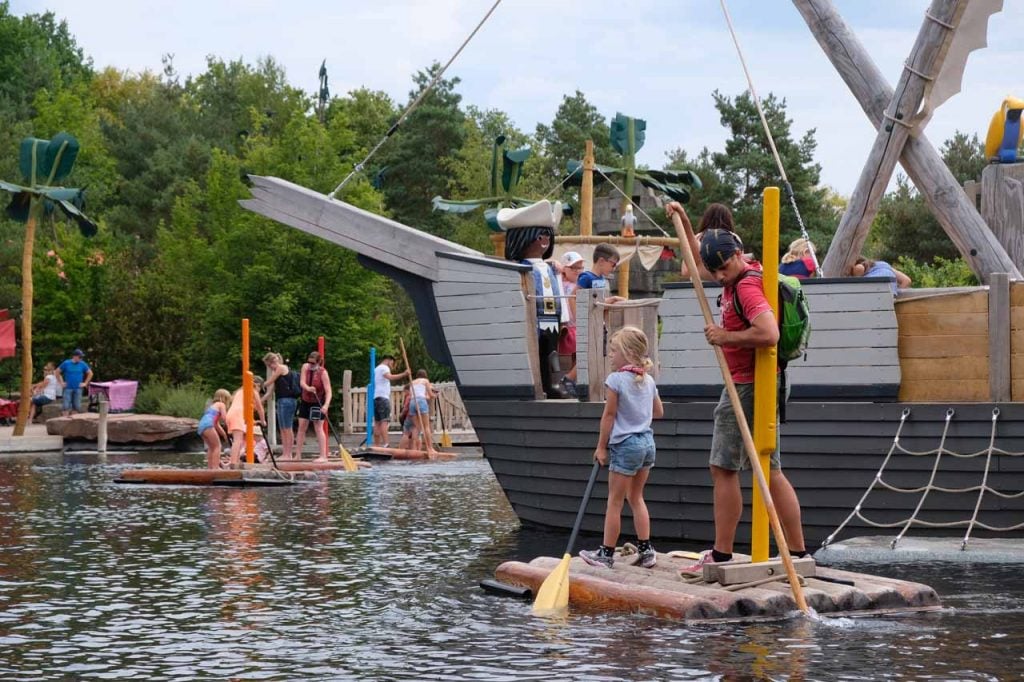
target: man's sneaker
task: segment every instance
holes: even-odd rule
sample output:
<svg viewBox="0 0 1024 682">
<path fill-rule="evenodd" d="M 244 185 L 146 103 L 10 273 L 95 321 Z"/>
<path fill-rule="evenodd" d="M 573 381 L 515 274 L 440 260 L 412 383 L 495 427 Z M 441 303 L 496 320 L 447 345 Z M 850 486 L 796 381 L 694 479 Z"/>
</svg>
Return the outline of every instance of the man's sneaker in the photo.
<svg viewBox="0 0 1024 682">
<path fill-rule="evenodd" d="M 571 397 L 577 397 L 577 386 L 576 382 L 572 380 L 565 376 L 564 375 L 560 381 L 562 389 Z"/>
<path fill-rule="evenodd" d="M 614 555 L 606 555 L 599 550 L 581 550 L 578 555 L 588 564 L 594 566 L 603 567 L 611 569 L 613 567 Z"/>
<path fill-rule="evenodd" d="M 638 553 L 638 558 L 635 565 L 645 568 L 653 568 L 656 564 L 656 553 L 653 547 L 648 546 L 648 548 Z"/>
<path fill-rule="evenodd" d="M 695 563 L 681 569 L 681 573 L 694 575 L 702 573 L 704 564 L 716 563 L 713 558 L 712 550 L 708 549 L 701 552 L 699 560 Z M 728 562 L 720 562 L 724 564 Z"/>
</svg>

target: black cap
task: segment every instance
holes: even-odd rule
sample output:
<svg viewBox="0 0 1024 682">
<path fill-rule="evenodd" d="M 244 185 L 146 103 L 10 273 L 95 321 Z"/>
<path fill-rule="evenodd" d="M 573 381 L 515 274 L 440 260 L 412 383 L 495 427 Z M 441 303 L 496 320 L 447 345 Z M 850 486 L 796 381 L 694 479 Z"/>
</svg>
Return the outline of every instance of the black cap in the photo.
<svg viewBox="0 0 1024 682">
<path fill-rule="evenodd" d="M 739 236 L 728 230 L 716 228 L 705 230 L 700 243 L 700 256 L 706 268 L 710 271 L 718 270 L 737 252 L 743 253 L 743 244 Z"/>
</svg>

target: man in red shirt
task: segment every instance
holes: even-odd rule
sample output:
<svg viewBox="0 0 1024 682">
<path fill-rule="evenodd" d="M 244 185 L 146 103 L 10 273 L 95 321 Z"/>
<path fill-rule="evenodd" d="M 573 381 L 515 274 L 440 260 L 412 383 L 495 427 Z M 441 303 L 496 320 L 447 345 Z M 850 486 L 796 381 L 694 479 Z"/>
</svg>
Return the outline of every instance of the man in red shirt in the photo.
<svg viewBox="0 0 1024 682">
<path fill-rule="evenodd" d="M 770 305 L 764 295 L 761 277 L 742 276 L 748 270 L 761 271 L 761 263 L 744 258 L 742 242 L 735 233 L 722 229 L 707 229 L 699 243 L 700 260 L 712 279 L 723 285 L 721 325 L 709 324 L 704 330 L 708 343 L 721 346 L 749 426 L 753 424 L 755 348 L 776 346 L 779 336 L 778 327 Z M 736 530 L 742 513 L 743 502 L 739 480 L 739 471 L 749 466 L 743 440 L 728 393 L 724 389 L 715 411 L 710 466 L 714 489 L 715 544 L 713 549 L 705 551 L 697 564 L 684 570 L 700 571 L 703 563 L 731 561 Z M 799 502 L 793 487 L 782 472 L 778 446 L 771 456 L 770 490 L 791 554 L 798 557 L 806 556 Z M 743 318 L 734 308 L 734 300 L 742 306 Z"/>
</svg>

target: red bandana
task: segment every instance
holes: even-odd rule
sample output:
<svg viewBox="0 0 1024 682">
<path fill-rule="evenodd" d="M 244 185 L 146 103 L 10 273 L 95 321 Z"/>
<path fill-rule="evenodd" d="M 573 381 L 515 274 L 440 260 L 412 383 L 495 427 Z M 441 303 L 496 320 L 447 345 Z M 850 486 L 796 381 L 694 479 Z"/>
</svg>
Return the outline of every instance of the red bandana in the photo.
<svg viewBox="0 0 1024 682">
<path fill-rule="evenodd" d="M 620 366 L 619 371 L 635 373 L 634 374 L 638 375 L 643 375 L 647 372 L 643 366 L 633 365 L 625 365 L 621 367 Z"/>
</svg>

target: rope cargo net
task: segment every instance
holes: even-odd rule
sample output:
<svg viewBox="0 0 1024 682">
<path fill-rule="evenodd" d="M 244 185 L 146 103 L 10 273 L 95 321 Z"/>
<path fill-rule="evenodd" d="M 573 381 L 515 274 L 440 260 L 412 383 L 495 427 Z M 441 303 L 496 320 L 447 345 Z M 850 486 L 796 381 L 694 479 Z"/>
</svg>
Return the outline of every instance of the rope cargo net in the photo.
<svg viewBox="0 0 1024 682">
<path fill-rule="evenodd" d="M 908 407 L 902 413 L 898 429 L 889 450 L 873 480 L 853 510 L 834 532 L 827 537 L 821 545 L 825 549 L 849 523 L 854 517 L 868 525 L 879 528 L 902 528 L 889 545 L 893 550 L 911 527 L 943 528 L 962 527 L 967 528 L 960 547 L 961 551 L 966 550 L 972 531 L 977 528 L 995 532 L 1007 532 L 1024 528 L 1024 523 L 1001 527 L 992 526 L 977 519 L 985 495 L 990 494 L 1006 500 L 1021 498 L 1024 492 L 1006 493 L 989 486 L 988 481 L 994 455 L 1010 457 L 1024 457 L 1024 452 L 1010 452 L 994 446 L 1000 409 L 992 409 L 991 428 L 988 447 L 975 452 L 962 454 L 946 449 L 945 444 L 955 410 L 947 409 L 940 442 L 937 448 L 925 451 L 913 451 L 901 446 L 900 437 L 911 411 Z M 927 498 L 932 491 L 951 494 L 978 493 L 971 519 L 947 522 L 928 521 L 918 518 Z M 885 523 L 871 520 L 862 513 L 863 505 L 871 493 L 879 488 L 897 493 L 920 496 L 915 508 L 908 518 L 893 522 Z M 883 474 L 894 454 L 903 454 L 915 457 L 935 457 L 927 484 L 919 487 L 909 488 L 896 486 L 884 480 Z M 985 457 L 985 465 L 980 484 L 961 488 L 950 488 L 936 485 L 935 481 L 944 455 L 961 459 Z"/>
</svg>

